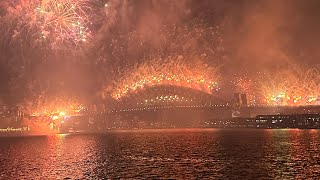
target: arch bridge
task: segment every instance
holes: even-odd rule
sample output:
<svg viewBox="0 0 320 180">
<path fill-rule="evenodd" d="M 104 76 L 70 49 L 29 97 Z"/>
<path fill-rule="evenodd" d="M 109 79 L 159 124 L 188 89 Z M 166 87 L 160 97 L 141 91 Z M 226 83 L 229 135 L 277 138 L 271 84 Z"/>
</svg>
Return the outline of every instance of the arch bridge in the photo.
<svg viewBox="0 0 320 180">
<path fill-rule="evenodd" d="M 228 107 L 229 103 L 224 100 L 217 92 L 207 93 L 203 91 L 190 88 L 175 86 L 169 85 L 171 86 L 158 86 L 150 87 L 140 91 L 133 93 L 129 94 L 122 98 L 113 102 L 113 107 L 111 111 L 114 112 L 139 111 L 144 110 L 176 108 L 195 108 L 218 107 Z"/>
</svg>

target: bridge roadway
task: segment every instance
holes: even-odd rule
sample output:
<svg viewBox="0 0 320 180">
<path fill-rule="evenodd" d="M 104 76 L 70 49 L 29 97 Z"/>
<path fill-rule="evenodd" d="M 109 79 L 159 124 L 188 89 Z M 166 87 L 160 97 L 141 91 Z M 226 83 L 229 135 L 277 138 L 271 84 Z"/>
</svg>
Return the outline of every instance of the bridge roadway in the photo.
<svg viewBox="0 0 320 180">
<path fill-rule="evenodd" d="M 192 105 L 181 105 L 173 106 L 175 105 L 153 106 L 145 106 L 126 108 L 113 109 L 107 112 L 109 114 L 118 114 L 133 113 L 137 114 L 138 113 L 142 114 L 147 112 L 164 111 L 182 111 L 183 109 L 188 111 L 203 111 L 215 113 L 222 115 L 223 113 L 224 117 L 222 118 L 229 118 L 233 116 L 246 117 L 250 117 L 252 118 L 258 115 L 282 114 L 303 114 L 320 113 L 320 105 L 314 106 L 269 106 L 265 105 L 251 106 L 235 107 L 227 103 L 228 104 L 214 104 Z"/>
<path fill-rule="evenodd" d="M 113 109 L 108 112 L 109 113 L 118 113 L 125 112 L 142 111 L 154 110 L 167 109 L 180 109 L 184 108 L 193 109 L 215 109 L 220 108 L 229 109 L 233 108 L 228 104 L 214 104 L 216 105 L 209 104 L 205 104 L 203 105 L 173 105 L 155 106 L 144 106 L 128 108 L 120 109 Z"/>
</svg>

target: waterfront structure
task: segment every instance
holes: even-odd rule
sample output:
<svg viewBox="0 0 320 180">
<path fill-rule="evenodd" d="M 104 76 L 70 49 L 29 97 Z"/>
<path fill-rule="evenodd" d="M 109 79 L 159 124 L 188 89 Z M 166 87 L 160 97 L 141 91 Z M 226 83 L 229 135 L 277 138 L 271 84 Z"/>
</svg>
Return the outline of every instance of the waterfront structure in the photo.
<svg viewBox="0 0 320 180">
<path fill-rule="evenodd" d="M 5 104 L 0 104 L 0 128 L 16 127 L 14 128 L 20 127 L 21 120 L 23 116 L 23 113 L 19 110 L 19 106 L 16 105 L 16 106 Z"/>
<path fill-rule="evenodd" d="M 294 114 L 292 115 L 258 115 L 256 118 L 256 127 L 259 128 L 320 128 L 320 114 Z"/>
</svg>

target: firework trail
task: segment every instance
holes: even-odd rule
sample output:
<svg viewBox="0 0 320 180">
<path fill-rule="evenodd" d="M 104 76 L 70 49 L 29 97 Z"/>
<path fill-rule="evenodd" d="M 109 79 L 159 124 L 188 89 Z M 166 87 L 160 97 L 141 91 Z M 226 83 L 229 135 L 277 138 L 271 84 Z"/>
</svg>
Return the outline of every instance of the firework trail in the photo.
<svg viewBox="0 0 320 180">
<path fill-rule="evenodd" d="M 120 79 L 114 82 L 114 87 L 111 92 L 111 96 L 116 99 L 119 99 L 129 94 L 130 93 L 134 93 L 144 88 L 162 85 L 177 86 L 189 88 L 209 93 L 213 93 L 211 92 L 218 89 L 217 82 L 219 78 L 218 73 L 216 67 L 210 67 L 202 62 L 198 62 L 194 64 L 184 62 L 179 59 L 168 58 L 161 61 L 157 60 L 153 60 L 145 63 L 141 65 L 137 66 L 130 71 L 124 71 L 125 73 Z"/>
</svg>

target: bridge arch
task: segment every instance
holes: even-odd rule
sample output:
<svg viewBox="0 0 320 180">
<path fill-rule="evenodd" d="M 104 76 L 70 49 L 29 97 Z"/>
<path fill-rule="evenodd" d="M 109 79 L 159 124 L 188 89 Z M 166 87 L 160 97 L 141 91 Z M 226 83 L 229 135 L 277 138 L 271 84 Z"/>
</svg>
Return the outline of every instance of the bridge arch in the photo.
<svg viewBox="0 0 320 180">
<path fill-rule="evenodd" d="M 193 63 L 188 63 L 178 60 L 167 59 L 160 63 L 154 60 L 143 64 L 134 68 L 130 71 L 124 72 L 124 75 L 113 83 L 113 88 L 111 92 L 111 96 L 115 99 L 119 100 L 131 94 L 137 93 L 141 91 L 155 87 L 171 86 L 187 88 L 195 90 L 205 92 L 203 93 L 211 94 L 219 89 L 218 84 L 219 77 L 218 72 L 216 67 L 209 66 L 206 64 L 200 61 Z"/>
<path fill-rule="evenodd" d="M 178 86 L 174 86 L 163 85 L 159 86 L 155 86 L 143 89 L 134 93 L 129 93 L 124 97 L 118 100 L 114 101 L 114 105 L 113 105 L 115 109 L 128 109 L 151 108 L 156 107 L 160 108 L 167 107 L 187 107 L 220 106 L 228 104 L 223 97 L 217 94 L 213 94 L 191 88 L 189 88 Z"/>
</svg>

